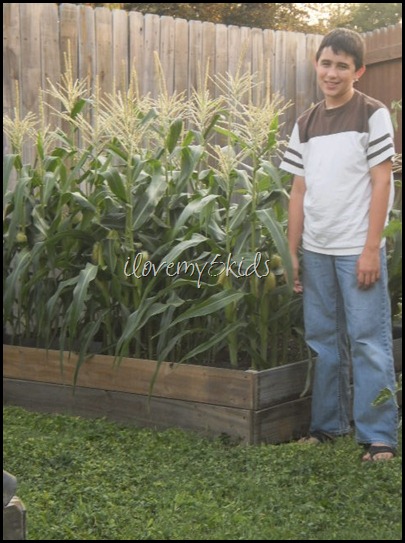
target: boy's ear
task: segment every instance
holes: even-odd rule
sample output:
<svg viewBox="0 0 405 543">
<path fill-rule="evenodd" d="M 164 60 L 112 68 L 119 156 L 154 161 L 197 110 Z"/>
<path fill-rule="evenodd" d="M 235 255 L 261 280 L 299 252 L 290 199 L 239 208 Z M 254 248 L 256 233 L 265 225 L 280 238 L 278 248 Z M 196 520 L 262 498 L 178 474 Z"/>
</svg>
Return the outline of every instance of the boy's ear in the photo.
<svg viewBox="0 0 405 543">
<path fill-rule="evenodd" d="M 360 69 L 355 72 L 356 81 L 357 80 L 359 80 L 365 72 L 366 71 L 366 67 L 364 64 Z"/>
</svg>

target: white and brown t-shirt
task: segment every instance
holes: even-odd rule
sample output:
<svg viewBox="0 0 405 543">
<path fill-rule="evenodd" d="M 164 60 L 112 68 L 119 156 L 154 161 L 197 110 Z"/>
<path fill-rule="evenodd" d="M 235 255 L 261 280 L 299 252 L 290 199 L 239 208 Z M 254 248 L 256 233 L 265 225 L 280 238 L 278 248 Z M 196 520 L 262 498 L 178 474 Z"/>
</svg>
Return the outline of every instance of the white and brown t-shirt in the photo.
<svg viewBox="0 0 405 543">
<path fill-rule="evenodd" d="M 306 190 L 304 201 L 304 220 L 303 247 L 308 250 L 320 253 L 336 255 L 353 255 L 361 253 L 366 240 L 371 193 L 370 168 L 394 156 L 393 130 L 389 112 L 382 103 L 355 90 L 352 99 L 341 107 L 330 109 L 326 109 L 324 100 L 302 114 L 296 123 L 280 167 L 291 173 L 305 178 Z M 389 209 L 393 204 L 393 179 Z"/>
</svg>

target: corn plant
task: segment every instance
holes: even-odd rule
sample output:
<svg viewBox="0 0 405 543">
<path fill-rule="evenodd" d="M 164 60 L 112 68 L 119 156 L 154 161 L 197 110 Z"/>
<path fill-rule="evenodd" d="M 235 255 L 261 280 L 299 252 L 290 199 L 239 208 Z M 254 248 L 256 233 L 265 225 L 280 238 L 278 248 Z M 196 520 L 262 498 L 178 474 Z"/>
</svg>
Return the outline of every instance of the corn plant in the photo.
<svg viewBox="0 0 405 543">
<path fill-rule="evenodd" d="M 285 363 L 296 310 L 291 293 L 291 268 L 285 235 L 287 198 L 286 179 L 272 162 L 277 153 L 279 120 L 285 106 L 279 98 L 266 97 L 260 105 L 253 105 L 250 95 L 255 83 L 251 75 L 221 76 L 215 80 L 221 91 L 221 98 L 212 98 L 205 83 L 188 100 L 183 93 L 169 96 L 162 81 L 160 96 L 156 98 L 138 96 L 135 73 L 126 93 L 114 92 L 102 97 L 97 87 L 92 95 L 83 81 L 72 82 L 68 69 L 60 86 L 50 85 L 44 100 L 50 95 L 59 129 L 52 129 L 30 114 L 22 120 L 18 111 L 4 125 L 14 152 L 4 158 L 5 201 L 4 220 L 4 308 L 6 328 L 15 340 L 31 338 L 50 347 L 56 339 L 61 350 L 79 351 L 78 369 L 98 341 L 100 351 L 120 357 L 127 355 L 173 361 L 214 361 L 225 354 L 234 368 L 248 358 L 252 367 L 258 369 Z M 30 141 L 37 147 L 34 164 L 23 164 L 22 141 Z M 16 175 L 15 187 L 7 186 L 11 175 Z"/>
</svg>

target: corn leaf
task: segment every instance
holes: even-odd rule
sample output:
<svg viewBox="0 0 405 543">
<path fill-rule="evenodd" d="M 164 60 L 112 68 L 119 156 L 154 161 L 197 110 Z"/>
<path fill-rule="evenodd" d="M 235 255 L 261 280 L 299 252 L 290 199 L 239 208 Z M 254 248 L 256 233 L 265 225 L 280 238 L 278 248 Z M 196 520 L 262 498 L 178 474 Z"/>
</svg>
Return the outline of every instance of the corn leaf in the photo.
<svg viewBox="0 0 405 543">
<path fill-rule="evenodd" d="M 198 214 L 210 203 L 214 200 L 218 199 L 220 197 L 217 195 L 207 195 L 205 197 L 193 200 L 184 208 L 173 228 L 172 234 L 172 238 L 174 238 L 179 229 L 186 223 L 190 216 Z"/>
<path fill-rule="evenodd" d="M 191 247 L 193 247 L 207 240 L 207 238 L 200 234 L 196 233 L 192 235 L 191 239 L 182 241 L 177 245 L 170 251 L 166 255 L 160 262 L 168 264 L 175 261 L 182 252 Z"/>
<path fill-rule="evenodd" d="M 221 310 L 229 304 L 240 301 L 246 294 L 242 292 L 234 292 L 229 290 L 220 292 L 212 296 L 208 299 L 196 304 L 177 318 L 171 323 L 170 327 L 174 326 L 186 320 L 198 317 L 206 316 Z"/>
<path fill-rule="evenodd" d="M 73 291 L 73 299 L 70 308 L 71 308 L 70 323 L 69 328 L 71 337 L 74 337 L 79 320 L 84 307 L 85 307 L 85 302 L 88 295 L 88 290 L 90 282 L 94 280 L 97 274 L 98 266 L 92 264 L 88 262 L 83 270 L 80 271 L 77 284 Z"/>
<path fill-rule="evenodd" d="M 248 323 L 241 322 L 237 322 L 229 325 L 216 334 L 207 341 L 199 345 L 186 354 L 180 361 L 179 363 L 181 363 L 210 349 L 216 345 L 226 340 L 228 336 L 234 333 L 238 330 L 248 325 Z"/>
<path fill-rule="evenodd" d="M 115 169 L 110 169 L 104 172 L 101 172 L 101 176 L 106 179 L 111 190 L 114 194 L 116 196 L 123 202 L 127 203 L 128 201 L 126 190 L 121 174 Z"/>
<path fill-rule="evenodd" d="M 287 279 L 289 287 L 292 288 L 293 282 L 293 273 L 291 259 L 287 239 L 285 234 L 281 226 L 275 217 L 272 209 L 268 208 L 268 209 L 256 211 L 256 215 L 269 232 L 276 247 L 278 252 L 282 259 L 284 268 L 286 271 Z"/>
<path fill-rule="evenodd" d="M 177 118 L 170 124 L 169 131 L 166 141 L 166 147 L 171 154 L 175 148 L 183 127 L 183 122 L 181 118 Z"/>
</svg>

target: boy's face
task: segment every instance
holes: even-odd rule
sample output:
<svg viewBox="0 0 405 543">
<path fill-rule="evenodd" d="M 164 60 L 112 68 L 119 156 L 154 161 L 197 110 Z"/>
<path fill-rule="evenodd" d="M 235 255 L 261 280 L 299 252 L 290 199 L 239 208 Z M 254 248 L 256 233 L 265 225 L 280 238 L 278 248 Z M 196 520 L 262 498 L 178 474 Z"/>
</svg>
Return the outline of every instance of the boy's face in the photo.
<svg viewBox="0 0 405 543">
<path fill-rule="evenodd" d="M 340 106 L 349 101 L 353 94 L 353 83 L 358 80 L 365 71 L 365 66 L 356 71 L 355 63 L 353 57 L 343 52 L 334 53 L 332 47 L 325 47 L 322 51 L 319 59 L 316 64 L 317 79 L 319 86 L 325 97 L 326 106 L 331 108 Z"/>
</svg>

